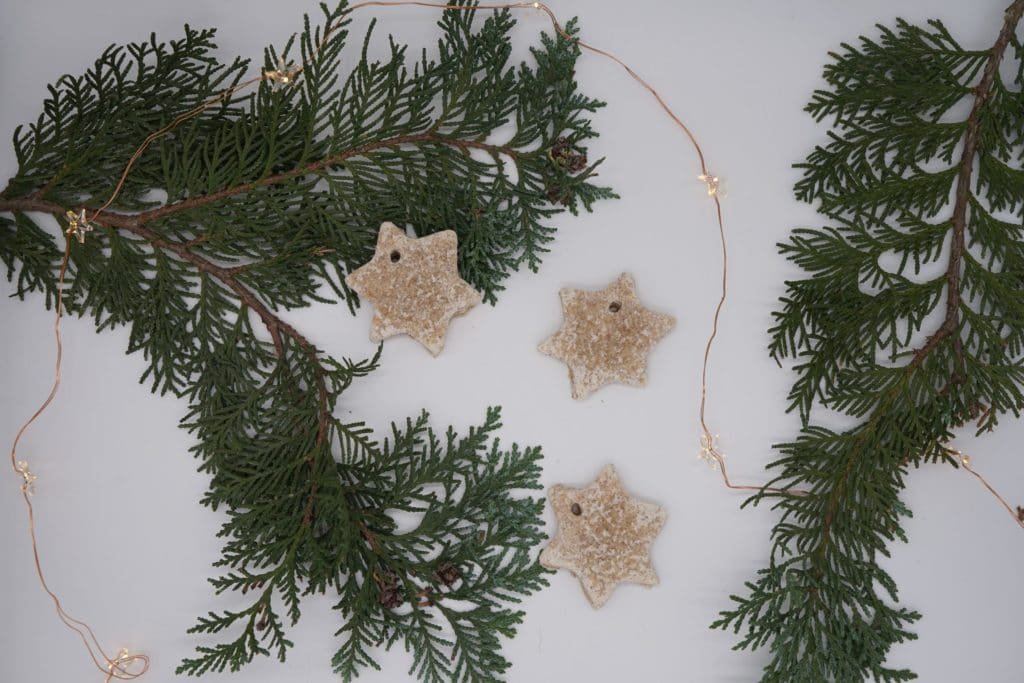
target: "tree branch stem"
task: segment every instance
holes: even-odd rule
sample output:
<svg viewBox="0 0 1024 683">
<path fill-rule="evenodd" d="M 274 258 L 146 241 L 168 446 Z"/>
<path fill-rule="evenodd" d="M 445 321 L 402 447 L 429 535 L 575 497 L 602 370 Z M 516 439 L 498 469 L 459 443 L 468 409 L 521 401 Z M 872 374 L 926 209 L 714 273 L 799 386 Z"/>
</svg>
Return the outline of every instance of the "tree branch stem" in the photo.
<svg viewBox="0 0 1024 683">
<path fill-rule="evenodd" d="M 1024 13 L 1024 0 L 1016 0 L 1005 11 L 1004 22 L 996 41 L 993 45 L 978 84 L 973 88 L 974 102 L 967 118 L 962 153 L 958 168 L 951 225 L 952 231 L 949 258 L 945 275 L 947 292 L 946 313 L 943 321 L 922 347 L 916 351 L 910 365 L 917 368 L 942 341 L 952 336 L 957 365 L 953 372 L 952 384 L 963 382 L 963 354 L 962 341 L 959 336 L 960 312 L 962 297 L 960 290 L 963 253 L 966 247 L 968 212 L 971 196 L 971 184 L 978 148 L 982 112 L 989 97 L 1007 48 Z"/>
</svg>

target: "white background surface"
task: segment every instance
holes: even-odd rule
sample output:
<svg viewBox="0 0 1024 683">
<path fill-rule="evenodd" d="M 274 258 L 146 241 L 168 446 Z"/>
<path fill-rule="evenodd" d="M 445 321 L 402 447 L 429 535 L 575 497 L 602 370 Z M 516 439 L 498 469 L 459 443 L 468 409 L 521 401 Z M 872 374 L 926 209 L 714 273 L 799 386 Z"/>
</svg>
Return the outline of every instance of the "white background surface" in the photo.
<svg viewBox="0 0 1024 683">
<path fill-rule="evenodd" d="M 552 576 L 552 586 L 526 602 L 527 618 L 517 638 L 507 645 L 512 681 L 755 681 L 766 655 L 731 652 L 735 638 L 706 627 L 766 558 L 771 511 L 738 511 L 742 496 L 723 489 L 717 475 L 696 459 L 699 356 L 708 331 L 720 267 L 712 215 L 691 150 L 646 94 L 610 63 L 586 53 L 577 68 L 584 91 L 611 103 L 595 117 L 601 136 L 590 155 L 609 157 L 601 176 L 623 196 L 582 218 L 559 217 L 559 236 L 540 274 L 517 273 L 497 307 L 480 307 L 453 324 L 446 349 L 436 360 L 407 338 L 386 343 L 382 369 L 347 391 L 339 408 L 380 429 L 427 406 L 436 426 L 476 424 L 488 404 L 504 405 L 504 439 L 544 445 L 546 483 L 586 484 L 609 461 L 632 492 L 667 506 L 670 518 L 652 553 L 663 583 L 655 588 L 621 587 L 602 610 L 594 612 L 569 573 Z M 1006 0 L 943 1 L 623 2 L 551 0 L 562 19 L 581 14 L 584 39 L 616 52 L 655 84 L 704 142 L 713 169 L 727 180 L 726 216 L 733 256 L 732 290 L 713 364 L 710 416 L 739 483 L 762 483 L 771 444 L 795 435 L 796 419 L 782 411 L 792 373 L 777 368 L 764 352 L 770 313 L 791 270 L 773 247 L 793 227 L 819 225 L 813 210 L 792 200 L 793 164 L 825 135 L 801 109 L 816 86 L 827 51 L 893 18 L 943 18 L 964 45 L 980 48 L 992 44 Z M 184 634 L 199 613 L 239 605 L 230 597 L 216 599 L 206 581 L 221 544 L 214 538 L 222 517 L 196 504 L 207 483 L 187 451 L 192 439 L 176 427 L 185 403 L 152 395 L 137 383 L 144 360 L 125 356 L 126 330 L 95 334 L 90 321 L 66 320 L 65 383 L 57 402 L 25 439 L 22 451 L 39 475 L 38 528 L 47 575 L 71 612 L 89 621 L 112 652 L 126 644 L 153 657 L 148 681 L 170 681 L 176 664 L 202 641 Z M 1002 509 L 967 474 L 935 466 L 911 473 L 904 498 L 916 515 L 907 525 L 911 543 L 894 547 L 890 567 L 906 605 L 924 612 L 917 641 L 894 650 L 890 664 L 911 666 L 927 682 L 1024 680 L 1019 628 L 1024 595 L 1024 537 Z M 36 118 L 47 85 L 64 72 L 80 73 L 110 42 L 177 36 L 183 23 L 218 26 L 223 57 L 241 54 L 260 59 L 264 43 L 283 43 L 313 2 L 5 1 L 0 12 L 5 39 L 0 42 L 0 132 Z M 556 291 L 563 286 L 602 287 L 624 270 L 635 274 L 641 297 L 650 307 L 676 315 L 680 324 L 652 354 L 648 388 L 606 387 L 584 403 L 571 401 L 565 367 L 534 349 L 562 320 Z M 6 474 L 0 489 L 0 596 L 0 681 L 99 681 L 75 636 L 60 625 L 34 576 L 17 479 Z M 0 434 L 6 441 L 45 394 L 52 368 L 51 317 L 38 297 L 21 304 L 7 282 L 0 285 Z M 287 664 L 260 659 L 231 681 L 328 681 L 338 619 L 324 599 L 306 599 Z M 959 444 L 1013 502 L 1024 502 L 1024 464 L 1018 451 L 1024 425 L 1008 419 L 995 436 Z M 369 307 L 353 319 L 343 308 L 322 306 L 287 316 L 321 347 L 337 355 L 368 356 Z M 430 9 L 380 9 L 379 47 L 388 31 L 416 46 L 433 45 L 435 30 Z M 384 673 L 367 673 L 365 681 L 405 680 L 409 657 L 400 651 L 380 655 Z M 548 27 L 543 15 L 520 11 L 519 42 Z M 6 143 L 0 151 L 0 176 L 9 177 L 16 165 Z"/>
</svg>

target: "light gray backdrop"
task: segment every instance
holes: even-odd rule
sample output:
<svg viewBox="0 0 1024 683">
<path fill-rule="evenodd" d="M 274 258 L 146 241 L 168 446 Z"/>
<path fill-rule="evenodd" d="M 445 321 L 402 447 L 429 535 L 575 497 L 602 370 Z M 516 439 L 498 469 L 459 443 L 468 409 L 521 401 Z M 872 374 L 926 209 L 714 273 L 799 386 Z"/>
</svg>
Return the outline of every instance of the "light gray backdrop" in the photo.
<svg viewBox="0 0 1024 683">
<path fill-rule="evenodd" d="M 750 681 L 756 679 L 765 655 L 731 652 L 734 638 L 706 627 L 766 558 L 771 511 L 739 511 L 743 496 L 723 489 L 718 476 L 696 458 L 699 361 L 714 302 L 719 266 L 714 220 L 690 148 L 647 96 L 615 66 L 586 54 L 577 69 L 584 91 L 612 103 L 595 118 L 602 135 L 590 154 L 609 157 L 601 176 L 623 195 L 583 218 L 560 217 L 558 238 L 540 274 L 517 273 L 497 307 L 481 306 L 453 324 L 445 352 L 436 360 L 408 338 L 386 342 L 382 369 L 347 391 L 339 410 L 364 418 L 378 430 L 427 406 L 437 425 L 467 426 L 479 420 L 487 404 L 504 405 L 504 439 L 544 445 L 544 483 L 587 483 L 605 463 L 615 463 L 627 488 L 668 508 L 669 520 L 652 553 L 663 583 L 655 588 L 621 587 L 603 609 L 594 612 L 569 574 L 554 575 L 551 588 L 526 601 L 527 620 L 508 647 L 512 681 Z M 725 209 L 732 250 L 732 292 L 714 358 L 710 415 L 738 483 L 763 483 L 771 444 L 793 436 L 797 420 L 782 410 L 791 372 L 778 369 L 764 352 L 770 312 L 792 270 L 773 248 L 793 227 L 819 225 L 814 209 L 793 201 L 794 163 L 826 135 L 801 109 L 819 80 L 826 52 L 883 22 L 941 17 L 965 46 L 990 46 L 1008 0 L 717 2 L 613 2 L 550 0 L 561 18 L 581 14 L 584 39 L 615 51 L 653 82 L 703 140 L 712 165 L 728 185 Z M 240 604 L 214 597 L 205 580 L 220 549 L 214 536 L 222 517 L 196 504 L 207 483 L 187 451 L 192 440 L 175 425 L 186 409 L 182 401 L 154 396 L 137 383 L 144 361 L 124 355 L 126 330 L 95 334 L 91 321 L 66 320 L 65 384 L 56 403 L 24 441 L 23 452 L 39 475 L 38 526 L 48 577 L 72 613 L 90 621 L 106 645 L 141 647 L 153 657 L 149 681 L 170 681 L 176 663 L 202 641 L 184 634 L 199 613 Z M 890 663 L 912 666 L 926 682 L 1024 681 L 1020 634 L 1024 535 L 968 474 L 932 465 L 908 476 L 909 545 L 897 545 L 887 565 L 899 583 L 905 604 L 923 611 L 918 641 L 896 649 Z M 0 132 L 36 118 L 48 84 L 65 72 L 80 73 L 108 43 L 178 35 L 182 24 L 219 26 L 223 57 L 240 54 L 259 59 L 266 42 L 282 43 L 316 4 L 287 2 L 110 0 L 6 2 L 0 6 Z M 537 343 L 560 326 L 559 287 L 602 287 L 624 270 L 635 274 L 643 301 L 678 318 L 679 325 L 651 356 L 648 388 L 607 387 L 583 403 L 570 400 L 565 366 L 536 352 Z M 75 637 L 60 625 L 34 576 L 17 479 L 6 473 L 0 481 L 0 616 L 0 681 L 98 681 Z M 52 369 L 51 317 L 37 296 L 21 304 L 7 282 L 0 285 L 0 436 L 7 441 L 45 393 Z M 326 598 L 306 600 L 287 664 L 261 659 L 230 681 L 335 681 L 329 665 L 339 621 Z M 370 307 L 353 319 L 342 307 L 322 306 L 287 316 L 329 353 L 362 357 L 375 350 L 367 338 Z M 1024 503 L 1019 447 L 1024 425 L 1008 419 L 995 436 L 961 441 L 976 463 L 1014 502 Z M 432 10 L 405 8 L 379 11 L 378 52 L 387 32 L 416 46 L 434 44 Z M 384 673 L 367 673 L 365 681 L 403 681 L 411 658 L 401 651 L 381 656 Z M 548 24 L 540 13 L 520 12 L 519 50 Z M 14 173 L 15 158 L 7 142 L 0 147 L 0 177 Z M 371 14 L 358 16 L 356 34 Z"/>
</svg>

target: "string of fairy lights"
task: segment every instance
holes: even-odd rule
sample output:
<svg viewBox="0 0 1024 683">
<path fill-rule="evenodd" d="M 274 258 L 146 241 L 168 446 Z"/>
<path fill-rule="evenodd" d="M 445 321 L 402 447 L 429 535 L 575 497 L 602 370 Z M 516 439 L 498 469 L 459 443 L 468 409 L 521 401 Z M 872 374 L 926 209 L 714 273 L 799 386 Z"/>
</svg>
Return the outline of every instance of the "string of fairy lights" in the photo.
<svg viewBox="0 0 1024 683">
<path fill-rule="evenodd" d="M 237 83 L 171 120 L 168 124 L 148 135 L 130 157 L 108 199 L 96 209 L 81 207 L 66 212 L 65 248 L 59 271 L 53 329 L 56 348 L 54 378 L 47 398 L 17 432 L 10 451 L 11 468 L 21 481 L 20 488 L 27 508 L 29 535 L 39 581 L 53 603 L 61 622 L 79 635 L 97 669 L 105 676 L 104 681 L 137 679 L 149 670 L 149 656 L 122 648 L 115 656 L 108 655 L 88 624 L 73 617 L 65 611 L 60 600 L 47 584 L 40 560 L 35 528 L 32 498 L 36 491 L 37 475 L 33 473 L 27 461 L 18 458 L 18 445 L 25 432 L 50 405 L 56 396 L 61 382 L 62 344 L 60 325 L 63 314 L 62 297 L 72 238 L 83 244 L 118 197 L 136 162 L 153 142 L 211 107 L 256 84 L 267 82 L 275 89 L 293 86 L 299 80 L 305 65 L 278 58 L 275 68 L 262 71 L 259 75 Z M 315 61 L 333 30 L 350 14 L 366 7 L 422 7 L 448 11 L 500 10 L 534 10 L 546 14 L 556 33 L 584 50 L 601 56 L 620 66 L 630 77 L 653 97 L 660 108 L 684 134 L 699 161 L 698 180 L 706 186 L 707 194 L 713 204 L 721 251 L 721 287 L 702 358 L 699 407 L 700 444 L 699 455 L 720 472 L 724 485 L 730 489 L 790 495 L 807 495 L 805 490 L 734 484 L 729 477 L 718 436 L 709 427 L 707 417 L 711 356 L 719 331 L 719 321 L 728 297 L 728 246 L 722 208 L 721 178 L 709 170 L 704 151 L 698 139 L 653 87 L 628 65 L 612 53 L 584 42 L 564 29 L 551 8 L 540 2 L 462 5 L 405 0 L 387 1 L 381 0 L 354 4 L 324 29 L 309 58 Z M 1002 505 L 1020 526 L 1024 529 L 1024 507 L 1013 508 L 971 464 L 970 458 L 956 449 L 948 449 L 959 464 L 977 479 Z"/>
</svg>

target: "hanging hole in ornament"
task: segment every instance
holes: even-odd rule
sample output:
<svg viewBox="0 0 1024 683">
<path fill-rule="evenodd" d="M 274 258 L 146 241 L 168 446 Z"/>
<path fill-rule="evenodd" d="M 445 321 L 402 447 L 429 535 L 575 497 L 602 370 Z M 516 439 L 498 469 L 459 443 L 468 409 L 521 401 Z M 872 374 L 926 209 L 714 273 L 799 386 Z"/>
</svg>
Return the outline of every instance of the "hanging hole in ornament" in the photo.
<svg viewBox="0 0 1024 683">
<path fill-rule="evenodd" d="M 615 313 L 619 312 L 621 309 L 621 303 L 616 301 L 610 303 L 608 308 L 610 312 Z"/>
<path fill-rule="evenodd" d="M 392 263 L 398 263 L 401 259 L 401 253 L 397 250 L 395 250 L 390 253 L 390 259 Z"/>
<path fill-rule="evenodd" d="M 581 506 L 577 503 L 573 503 L 570 508 L 571 513 L 576 516 L 581 516 L 582 512 Z"/>
</svg>

